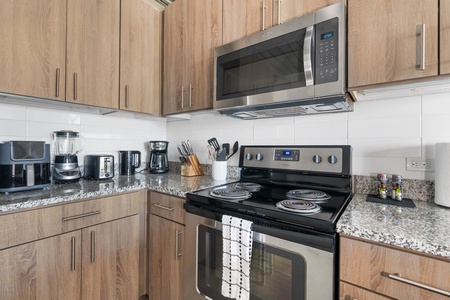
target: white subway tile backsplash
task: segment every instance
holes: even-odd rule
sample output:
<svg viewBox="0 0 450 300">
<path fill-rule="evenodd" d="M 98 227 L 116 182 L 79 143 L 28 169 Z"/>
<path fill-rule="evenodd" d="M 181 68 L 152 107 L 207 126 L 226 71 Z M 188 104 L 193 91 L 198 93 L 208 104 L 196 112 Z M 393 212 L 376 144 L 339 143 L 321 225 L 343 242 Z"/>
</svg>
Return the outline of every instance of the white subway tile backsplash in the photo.
<svg viewBox="0 0 450 300">
<path fill-rule="evenodd" d="M 353 147 L 353 156 L 366 157 L 391 158 L 420 157 L 421 157 L 421 138 L 419 137 L 408 138 L 396 137 L 376 137 L 372 138 L 349 138 L 349 144 Z"/>
<path fill-rule="evenodd" d="M 448 115 L 450 111 L 450 93 L 443 93 L 439 94 L 434 94 L 426 95 L 422 96 L 422 113 L 424 116 L 429 115 Z"/>
<path fill-rule="evenodd" d="M 422 118 L 422 137 L 450 137 L 450 119 L 449 115 L 424 115 Z"/>
<path fill-rule="evenodd" d="M 409 97 L 394 98 L 390 99 L 373 101 L 365 101 L 355 102 L 354 113 L 349 113 L 349 120 L 368 119 L 378 119 L 402 117 L 414 117 L 412 116 L 420 117 L 421 113 L 421 96 L 411 96 Z"/>
<path fill-rule="evenodd" d="M 347 137 L 347 128 L 348 130 L 347 120 L 339 120 L 337 121 L 308 122 L 296 122 L 295 131 L 295 138 L 296 140 L 330 138 L 337 138 L 341 139 Z"/>
<path fill-rule="evenodd" d="M 14 105 L 6 104 L 0 104 L 0 120 L 18 120 L 25 121 L 27 116 L 27 108 L 23 106 Z"/>
<path fill-rule="evenodd" d="M 60 110 L 52 110 L 41 108 L 29 107 L 27 113 L 27 121 L 32 122 L 43 122 L 59 124 L 66 125 L 77 125 L 81 124 L 81 114 L 79 113 L 72 112 Z"/>
<path fill-rule="evenodd" d="M 348 135 L 350 139 L 355 138 L 368 138 L 375 137 L 379 138 L 388 137 L 421 137 L 421 120 L 420 116 L 410 116 L 412 117 L 382 118 L 376 120 L 372 119 L 355 119 L 349 120 L 348 130 L 349 130 Z"/>
</svg>

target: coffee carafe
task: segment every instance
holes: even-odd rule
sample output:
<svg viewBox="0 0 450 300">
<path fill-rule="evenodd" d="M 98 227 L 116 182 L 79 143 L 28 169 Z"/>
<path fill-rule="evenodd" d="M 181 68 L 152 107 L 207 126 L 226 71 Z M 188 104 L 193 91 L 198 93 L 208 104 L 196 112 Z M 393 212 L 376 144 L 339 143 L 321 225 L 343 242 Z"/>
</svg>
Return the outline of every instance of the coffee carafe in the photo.
<svg viewBox="0 0 450 300">
<path fill-rule="evenodd" d="M 168 141 L 150 141 L 150 155 L 149 172 L 155 174 L 165 173 L 169 171 L 169 166 L 167 153 L 168 145 Z"/>
</svg>

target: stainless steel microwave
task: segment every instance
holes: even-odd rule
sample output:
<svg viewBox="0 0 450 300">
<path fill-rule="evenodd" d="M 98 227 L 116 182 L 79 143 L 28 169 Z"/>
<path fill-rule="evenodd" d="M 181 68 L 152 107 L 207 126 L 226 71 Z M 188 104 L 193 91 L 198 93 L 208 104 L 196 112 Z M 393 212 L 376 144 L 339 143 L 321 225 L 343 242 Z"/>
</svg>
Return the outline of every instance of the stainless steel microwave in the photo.
<svg viewBox="0 0 450 300">
<path fill-rule="evenodd" d="M 346 90 L 346 6 L 342 3 L 337 3 L 291 21 L 251 35 L 215 49 L 214 109 L 223 114 L 244 119 L 251 119 L 308 114 L 353 111 L 353 102 Z"/>
</svg>

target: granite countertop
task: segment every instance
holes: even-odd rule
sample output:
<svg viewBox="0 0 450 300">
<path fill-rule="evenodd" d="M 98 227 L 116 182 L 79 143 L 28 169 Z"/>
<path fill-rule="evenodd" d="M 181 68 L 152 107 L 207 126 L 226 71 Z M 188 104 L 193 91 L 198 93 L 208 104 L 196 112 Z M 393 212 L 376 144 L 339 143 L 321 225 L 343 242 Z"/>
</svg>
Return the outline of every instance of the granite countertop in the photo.
<svg viewBox="0 0 450 300">
<path fill-rule="evenodd" d="M 446 258 L 450 258 L 450 208 L 441 207 L 431 202 L 421 201 L 414 201 L 416 208 L 409 208 L 383 204 L 373 203 L 366 201 L 367 195 L 361 194 L 356 194 L 337 223 L 337 231 L 340 233 L 373 241 L 387 244 L 421 252 Z"/>
<path fill-rule="evenodd" d="M 150 174 L 146 173 L 138 173 L 132 176 L 116 176 L 110 180 L 88 180 L 82 179 L 78 182 L 74 183 L 60 184 L 52 184 L 47 188 L 6 194 L 0 193 L 0 214 L 5 213 L 12 212 L 24 209 L 35 208 L 55 204 L 81 200 L 110 195 L 137 190 L 148 189 L 185 198 L 185 194 L 192 191 L 236 181 L 237 179 L 228 179 L 224 181 L 213 181 L 210 176 L 181 177 L 178 172 L 177 174 L 171 172 L 164 174 Z"/>
</svg>

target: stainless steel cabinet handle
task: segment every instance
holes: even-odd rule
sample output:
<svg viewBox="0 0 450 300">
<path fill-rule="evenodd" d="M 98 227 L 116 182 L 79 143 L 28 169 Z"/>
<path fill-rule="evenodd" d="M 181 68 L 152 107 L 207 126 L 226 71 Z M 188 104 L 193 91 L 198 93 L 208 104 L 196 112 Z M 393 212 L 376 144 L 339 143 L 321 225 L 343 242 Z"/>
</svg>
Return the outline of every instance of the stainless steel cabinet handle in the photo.
<svg viewBox="0 0 450 300">
<path fill-rule="evenodd" d="M 75 249 L 76 243 L 76 239 L 77 238 L 73 237 L 71 239 L 71 271 L 75 271 L 76 269 L 76 254 Z"/>
<path fill-rule="evenodd" d="M 172 212 L 174 209 L 174 208 L 167 207 L 161 204 L 153 204 L 154 206 L 162 209 L 167 210 Z"/>
<path fill-rule="evenodd" d="M 179 238 L 181 234 L 182 233 L 178 230 L 176 230 L 175 241 L 175 246 L 176 250 L 175 248 L 176 260 L 178 261 L 181 256 L 181 253 L 179 253 Z"/>
<path fill-rule="evenodd" d="M 401 277 L 399 273 L 392 274 L 388 273 L 383 274 L 386 275 L 391 279 L 399 281 L 405 283 L 421 288 L 441 294 L 441 295 L 450 296 L 450 292 L 440 289 L 427 285 L 414 281 Z"/>
<path fill-rule="evenodd" d="M 421 70 L 425 70 L 426 66 L 426 56 L 425 58 L 426 52 L 426 25 L 424 24 L 420 24 L 422 25 L 417 25 L 419 26 L 419 30 L 420 48 L 418 51 L 418 61 L 419 59 L 418 65 L 418 69 Z"/>
<path fill-rule="evenodd" d="M 74 72 L 74 79 L 73 77 L 74 81 L 74 100 L 77 100 L 77 74 L 78 73 Z"/>
<path fill-rule="evenodd" d="M 314 29 L 313 25 L 308 27 L 307 27 L 305 36 L 304 41 L 303 49 L 304 49 L 303 53 L 304 69 L 305 76 L 306 86 L 311 86 L 314 82 L 313 78 L 312 61 L 312 37 Z"/>
<path fill-rule="evenodd" d="M 91 231 L 91 263 L 95 263 L 95 247 L 96 235 L 95 231 Z"/>
<path fill-rule="evenodd" d="M 192 84 L 189 84 L 189 107 L 192 107 Z"/>
<path fill-rule="evenodd" d="M 128 108 L 129 104 L 129 89 L 128 85 L 125 85 L 125 107 Z"/>
<path fill-rule="evenodd" d="M 184 107 L 184 88 L 182 85 L 181 92 L 181 109 L 185 108 Z"/>
<path fill-rule="evenodd" d="M 96 215 L 101 213 L 101 211 L 93 211 L 91 212 L 72 216 L 63 218 L 62 220 L 63 222 L 72 220 L 86 217 Z"/>
<path fill-rule="evenodd" d="M 262 1 L 262 30 L 266 30 L 265 25 L 265 9 L 266 11 L 265 1 Z"/>
<path fill-rule="evenodd" d="M 57 68 L 56 71 L 56 95 L 54 96 L 59 97 L 59 92 L 60 86 L 59 88 L 60 82 L 60 68 Z"/>
<path fill-rule="evenodd" d="M 281 0 L 278 0 L 278 25 L 282 24 L 281 23 Z"/>
</svg>

